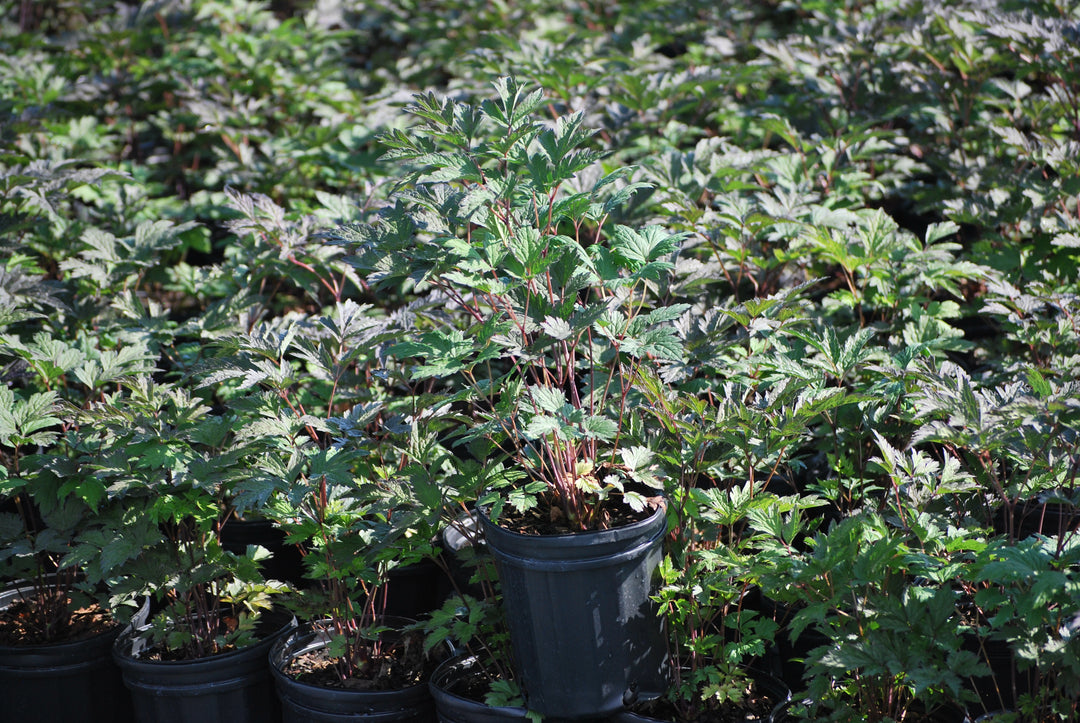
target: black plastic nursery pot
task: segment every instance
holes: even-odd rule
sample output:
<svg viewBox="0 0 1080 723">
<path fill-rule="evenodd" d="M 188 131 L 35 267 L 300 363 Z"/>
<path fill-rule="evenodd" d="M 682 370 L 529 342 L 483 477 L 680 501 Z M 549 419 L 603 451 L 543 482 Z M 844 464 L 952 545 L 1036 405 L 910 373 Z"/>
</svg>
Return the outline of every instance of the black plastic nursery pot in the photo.
<svg viewBox="0 0 1080 723">
<path fill-rule="evenodd" d="M 298 681 L 283 672 L 292 660 L 307 653 L 326 647 L 331 640 L 327 634 L 305 626 L 277 640 L 270 650 L 269 657 L 274 683 L 282 705 L 283 723 L 342 723 L 349 721 L 372 723 L 430 723 L 435 720 L 435 706 L 427 684 L 423 683 L 399 690 L 382 691 L 330 688 Z M 404 624 L 412 621 L 382 618 L 387 625 Z"/>
<path fill-rule="evenodd" d="M 662 506 L 645 520 L 615 529 L 548 536 L 523 535 L 500 527 L 482 509 L 480 517 L 488 547 L 496 560 L 518 679 L 528 708 L 549 717 L 569 719 L 600 717 L 614 713 L 636 701 L 660 697 L 669 685 L 664 624 L 651 597 L 667 524 Z"/>
<path fill-rule="evenodd" d="M 468 654 L 463 654 L 443 662 L 434 672 L 429 682 L 429 687 L 436 706 L 438 723 L 501 723 L 505 721 L 522 721 L 527 719 L 527 710 L 522 707 L 500 707 L 490 706 L 466 697 L 460 693 L 460 688 L 480 665 L 476 657 Z"/>
<path fill-rule="evenodd" d="M 274 610 L 263 614 L 259 627 L 264 633 L 258 642 L 245 648 L 201 659 L 180 661 L 141 660 L 142 642 L 137 636 L 146 626 L 119 635 L 113 647 L 113 658 L 122 671 L 124 683 L 131 692 L 136 720 L 142 723 L 260 723 L 280 720 L 280 707 L 275 695 L 268 662 L 268 653 L 275 641 L 295 627 L 295 618 L 289 613 Z"/>
<path fill-rule="evenodd" d="M 0 722 L 51 721 L 83 721 L 87 723 L 121 723 L 132 720 L 131 699 L 122 682 L 120 670 L 114 665 L 110 651 L 122 628 L 118 625 L 113 629 L 79 641 L 44 645 L 22 646 L 0 646 Z M 18 586 L 0 592 L 0 610 L 5 608 L 20 598 Z"/>
<path fill-rule="evenodd" d="M 1009 507 L 1000 504 L 994 511 L 991 523 L 995 531 L 1004 534 L 1011 534 L 1017 539 L 1023 539 L 1035 534 L 1062 536 L 1074 531 L 1080 526 L 1080 510 L 1070 504 L 1036 499 L 1020 500 Z"/>
<path fill-rule="evenodd" d="M 1037 670 L 1032 668 L 1022 671 L 1017 668 L 1015 655 L 1009 643 L 1001 640 L 980 639 L 972 635 L 965 639 L 965 648 L 975 653 L 989 667 L 989 673 L 984 676 L 971 678 L 967 682 L 967 687 L 978 695 L 980 712 L 1013 709 L 1017 704 L 1021 696 L 1032 692 L 1036 684 Z"/>
<path fill-rule="evenodd" d="M 447 591 L 444 582 L 445 575 L 436 563 L 428 558 L 419 562 L 408 565 L 395 567 L 390 570 L 386 587 L 387 596 L 385 609 L 386 615 L 408 618 L 418 618 L 438 608 Z"/>
<path fill-rule="evenodd" d="M 771 654 L 767 659 L 771 661 L 777 675 L 791 689 L 801 688 L 806 668 L 804 661 L 814 649 L 829 643 L 830 639 L 813 625 L 806 627 L 796 638 L 788 627 L 799 609 L 785 603 L 777 601 L 759 592 L 754 598 L 752 606 L 764 616 L 776 622 L 779 626 L 771 646 Z"/>
<path fill-rule="evenodd" d="M 772 723 L 786 719 L 791 695 L 791 691 L 785 683 L 773 675 L 754 669 L 748 669 L 759 691 L 767 696 L 771 703 L 771 710 L 766 717 L 753 713 L 747 713 L 746 717 L 741 719 L 747 723 L 761 723 L 765 721 Z M 656 717 L 632 710 L 626 710 L 612 716 L 608 719 L 608 723 L 671 723 L 673 719 Z M 736 717 L 723 717 L 724 721 L 734 722 Z"/>
<path fill-rule="evenodd" d="M 243 519 L 231 518 L 221 527 L 221 541 L 224 549 L 237 554 L 244 554 L 249 545 L 261 546 L 272 554 L 261 568 L 267 578 L 284 581 L 300 589 L 313 584 L 304 575 L 303 557 L 300 547 L 286 542 L 286 533 L 271 521 L 264 519 Z M 414 618 L 438 608 L 447 592 L 442 581 L 443 573 L 432 560 L 423 560 L 413 564 L 395 567 L 390 571 L 387 589 L 387 614 Z"/>
<path fill-rule="evenodd" d="M 303 558 L 300 547 L 286 542 L 286 533 L 269 520 L 263 519 L 240 519 L 232 517 L 221 526 L 221 543 L 224 550 L 243 555 L 249 545 L 261 546 L 271 553 L 271 557 L 262 564 L 261 569 L 266 578 L 287 582 L 296 587 L 302 587 L 307 583 L 303 574 Z"/>
</svg>

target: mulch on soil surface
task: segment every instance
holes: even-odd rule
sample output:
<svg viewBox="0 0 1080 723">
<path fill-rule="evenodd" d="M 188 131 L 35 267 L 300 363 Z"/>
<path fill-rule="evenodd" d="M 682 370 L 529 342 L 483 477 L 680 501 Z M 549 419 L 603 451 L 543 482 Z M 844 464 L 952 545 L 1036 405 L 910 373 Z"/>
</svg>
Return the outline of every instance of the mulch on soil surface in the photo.
<svg viewBox="0 0 1080 723">
<path fill-rule="evenodd" d="M 111 617 L 99 606 L 95 605 L 71 611 L 66 620 L 61 616 L 54 616 L 51 625 L 37 609 L 32 600 L 20 600 L 0 611 L 0 645 L 19 647 L 48 644 L 75 642 L 93 637 L 112 629 L 115 625 Z"/>
</svg>

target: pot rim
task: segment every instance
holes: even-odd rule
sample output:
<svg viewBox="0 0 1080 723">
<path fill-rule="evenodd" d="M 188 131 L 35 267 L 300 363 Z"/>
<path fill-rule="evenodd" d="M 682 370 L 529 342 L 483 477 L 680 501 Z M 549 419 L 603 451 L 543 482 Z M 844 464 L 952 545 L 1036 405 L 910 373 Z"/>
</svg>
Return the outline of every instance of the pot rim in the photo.
<svg viewBox="0 0 1080 723">
<path fill-rule="evenodd" d="M 144 621 L 137 625 L 129 624 L 118 636 L 113 646 L 113 657 L 122 664 L 159 666 L 180 668 L 215 661 L 226 661 L 249 654 L 253 650 L 263 645 L 270 646 L 278 638 L 297 626 L 297 621 L 294 615 L 281 606 L 277 606 L 262 612 L 259 623 L 264 624 L 279 619 L 283 621 L 281 625 L 258 637 L 251 645 L 200 658 L 180 660 L 151 660 L 143 657 L 143 653 L 149 649 L 145 640 L 136 636 L 150 628 L 150 623 Z M 146 610 L 150 602 L 147 599 Z"/>
<path fill-rule="evenodd" d="M 432 674 L 428 682 L 429 687 L 439 695 L 446 696 L 465 703 L 488 708 L 492 707 L 480 701 L 465 697 L 451 691 L 439 684 L 444 679 L 448 678 L 459 670 L 465 670 L 479 664 L 479 655 L 464 651 L 450 657 L 439 665 Z M 528 712 L 527 708 L 520 706 L 505 706 L 497 709 L 520 716 L 524 718 Z"/>
<path fill-rule="evenodd" d="M 111 610 L 103 609 L 108 615 L 111 620 L 110 628 L 89 636 L 78 639 L 25 645 L 0 645 L 0 649 L 12 653 L 23 651 L 27 653 L 47 648 L 51 650 L 61 651 L 65 646 L 74 649 L 111 637 L 116 637 L 134 626 L 143 622 L 149 610 L 149 598 L 144 598 L 142 605 L 127 624 L 117 622 Z M 0 588 L 0 610 L 5 609 L 18 599 L 24 600 L 23 591 L 35 589 L 33 584 L 26 581 L 14 580 Z"/>
<path fill-rule="evenodd" d="M 787 684 L 776 675 L 753 665 L 748 665 L 743 668 L 749 677 L 757 681 L 766 680 L 774 684 L 777 690 L 783 690 L 782 699 L 777 701 L 770 709 L 767 721 L 771 723 L 793 703 L 793 694 Z M 652 718 L 644 714 L 633 714 L 649 722 L 666 723 L 663 719 Z M 631 712 L 628 707 L 627 712 Z"/>
<path fill-rule="evenodd" d="M 276 639 L 268 652 L 269 666 L 277 683 L 293 689 L 328 692 L 341 697 L 356 697 L 365 696 L 370 698 L 395 697 L 405 691 L 412 691 L 426 688 L 431 677 L 420 682 L 401 688 L 377 691 L 330 687 L 297 680 L 283 670 L 284 665 L 300 656 L 326 647 L 330 642 L 329 631 L 315 629 L 311 626 L 324 621 L 309 621 Z M 388 615 L 378 616 L 397 623 L 411 624 L 416 622 L 409 618 Z M 305 643 L 295 651 L 286 651 L 287 646 L 299 642 L 304 636 L 311 636 L 311 640 Z M 450 652 L 450 660 L 455 650 L 447 642 Z M 392 630 L 386 632 L 391 633 L 400 631 Z"/>
</svg>

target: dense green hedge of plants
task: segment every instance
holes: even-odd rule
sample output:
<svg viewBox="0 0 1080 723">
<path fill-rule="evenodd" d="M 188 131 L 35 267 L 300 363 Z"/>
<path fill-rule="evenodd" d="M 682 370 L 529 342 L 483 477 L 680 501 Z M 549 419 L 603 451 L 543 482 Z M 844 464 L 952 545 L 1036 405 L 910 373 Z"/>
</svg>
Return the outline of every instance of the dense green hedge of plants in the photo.
<svg viewBox="0 0 1080 723">
<path fill-rule="evenodd" d="M 188 615 L 213 598 L 255 613 L 286 593 L 257 572 L 261 551 L 231 554 L 217 540 L 228 518 L 257 515 L 279 521 L 308 551 L 308 569 L 328 598 L 307 607 L 374 610 L 388 569 L 429 556 L 438 530 L 486 491 L 510 510 L 543 506 L 545 473 L 592 499 L 631 494 L 595 470 L 606 464 L 666 491 L 671 532 L 659 595 L 681 664 L 674 699 L 739 697 L 742 665 L 757 657 L 798 664 L 795 714 L 814 720 L 921 720 L 926 711 L 1022 709 L 1022 720 L 1080 720 L 1080 207 L 1080 6 L 1070 0 L 609 2 L 558 0 L 420 2 L 152 0 L 145 2 L 0 2 L 0 532 L 0 571 L 9 581 L 74 567 L 85 595 L 106 588 L 119 617 L 138 593 Z M 163 625 L 157 637 L 177 648 L 207 643 Z M 242 623 L 209 646 L 234 645 L 251 631 Z M 524 385 L 511 384 L 515 370 L 545 368 Z"/>
</svg>

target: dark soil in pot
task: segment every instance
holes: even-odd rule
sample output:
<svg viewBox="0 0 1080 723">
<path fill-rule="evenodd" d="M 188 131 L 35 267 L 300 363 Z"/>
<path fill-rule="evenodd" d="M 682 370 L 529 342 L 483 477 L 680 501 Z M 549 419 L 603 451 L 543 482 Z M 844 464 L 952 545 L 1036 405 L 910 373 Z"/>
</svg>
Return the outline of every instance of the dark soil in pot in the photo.
<svg viewBox="0 0 1080 723">
<path fill-rule="evenodd" d="M 330 723 L 338 721 L 353 721 L 411 723 L 428 723 L 434 720 L 434 704 L 426 682 L 438 661 L 435 656 L 426 655 L 423 650 L 423 636 L 418 633 L 387 632 L 382 639 L 383 646 L 377 657 L 372 657 L 363 672 L 370 673 L 344 679 L 327 651 L 332 636 L 324 630 L 308 625 L 277 641 L 269 653 L 276 688 L 282 703 L 284 723 Z M 401 618 L 383 618 L 382 624 L 399 628 L 412 622 Z"/>
<path fill-rule="evenodd" d="M 334 634 L 328 621 L 306 625 L 279 641 L 270 655 L 279 663 L 276 667 L 289 678 L 314 685 L 353 690 L 389 690 L 412 686 L 426 680 L 442 658 L 425 654 L 423 633 L 419 631 L 398 632 L 403 628 L 416 622 L 411 619 L 389 615 L 378 618 L 378 625 L 391 628 L 380 636 L 381 646 L 372 651 L 356 677 L 343 678 L 326 647 Z"/>
<path fill-rule="evenodd" d="M 555 537 L 617 530 L 645 522 L 653 516 L 657 507 L 663 505 L 662 497 L 652 497 L 648 499 L 654 506 L 638 511 L 616 498 L 606 500 L 595 514 L 592 525 L 584 530 L 569 523 L 563 509 L 542 495 L 537 501 L 537 505 L 522 512 L 508 506 L 503 508 L 497 527 L 527 537 Z M 489 538 L 489 520 L 485 510 L 478 510 L 485 539 Z M 655 495 L 656 491 L 647 491 L 641 487 L 642 494 Z"/>
<path fill-rule="evenodd" d="M 9 590 L 0 594 L 0 646 L 19 647 L 51 644 L 57 641 L 69 643 L 87 639 L 111 631 L 117 631 L 118 627 L 107 613 L 96 605 L 73 611 L 60 630 L 53 626 L 46 632 L 47 623 L 40 620 L 34 609 L 34 600 Z"/>
</svg>

